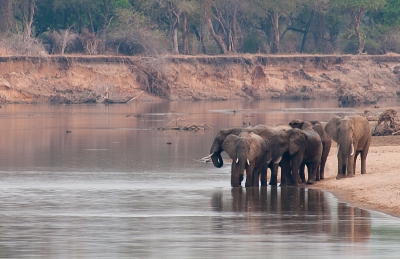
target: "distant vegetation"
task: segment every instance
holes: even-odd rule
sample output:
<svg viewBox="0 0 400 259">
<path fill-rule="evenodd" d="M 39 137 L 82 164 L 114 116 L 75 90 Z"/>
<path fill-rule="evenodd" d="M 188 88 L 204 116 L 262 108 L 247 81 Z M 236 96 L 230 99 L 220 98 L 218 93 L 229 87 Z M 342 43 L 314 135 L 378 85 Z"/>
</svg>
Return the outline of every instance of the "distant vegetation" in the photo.
<svg viewBox="0 0 400 259">
<path fill-rule="evenodd" d="M 294 53 L 331 54 L 354 53 L 383 54 L 387 52 L 400 53 L 400 0 L 168 0 L 7 0 L 0 0 L 0 55 L 22 54 L 26 55 L 55 54 L 117 54 L 128 55 L 191 54 L 268 53 L 274 54 Z"/>
</svg>

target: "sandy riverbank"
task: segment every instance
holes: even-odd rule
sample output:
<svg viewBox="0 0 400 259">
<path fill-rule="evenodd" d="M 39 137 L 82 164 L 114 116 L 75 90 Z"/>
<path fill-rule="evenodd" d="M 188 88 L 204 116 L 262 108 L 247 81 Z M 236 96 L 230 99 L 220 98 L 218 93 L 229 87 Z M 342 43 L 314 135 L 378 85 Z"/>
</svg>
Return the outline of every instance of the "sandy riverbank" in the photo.
<svg viewBox="0 0 400 259">
<path fill-rule="evenodd" d="M 360 169 L 360 160 L 357 161 L 356 173 L 356 177 L 336 180 L 337 170 L 336 143 L 334 143 L 328 158 L 325 174 L 326 179 L 315 184 L 312 188 L 319 188 L 331 192 L 335 195 L 342 201 L 347 202 L 352 205 L 386 213 L 395 216 L 400 217 L 400 136 L 386 136 L 384 137 L 373 137 L 367 160 L 367 174 L 361 176 Z"/>
</svg>

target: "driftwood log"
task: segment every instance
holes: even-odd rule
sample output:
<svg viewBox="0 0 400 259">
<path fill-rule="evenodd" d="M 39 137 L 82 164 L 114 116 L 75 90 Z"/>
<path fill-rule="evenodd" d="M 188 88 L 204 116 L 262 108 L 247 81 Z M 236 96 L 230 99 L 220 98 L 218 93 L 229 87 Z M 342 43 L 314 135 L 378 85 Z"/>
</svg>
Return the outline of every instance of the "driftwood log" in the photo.
<svg viewBox="0 0 400 259">
<path fill-rule="evenodd" d="M 372 133 L 373 136 L 379 136 L 396 135 L 400 135 L 400 127 L 398 123 L 399 119 L 397 113 L 394 109 L 389 109 L 379 115 L 377 123 Z"/>
<path fill-rule="evenodd" d="M 182 126 L 178 125 L 179 120 L 180 121 L 184 121 L 184 119 L 179 118 L 172 120 L 165 126 L 167 127 L 151 128 L 151 130 L 161 130 L 159 131 L 166 130 L 171 130 L 190 131 L 209 130 L 212 128 L 208 126 L 208 125 L 204 123 L 199 125 L 194 125 Z M 175 125 L 173 126 L 169 126 L 169 125 L 174 122 L 175 122 Z"/>
</svg>

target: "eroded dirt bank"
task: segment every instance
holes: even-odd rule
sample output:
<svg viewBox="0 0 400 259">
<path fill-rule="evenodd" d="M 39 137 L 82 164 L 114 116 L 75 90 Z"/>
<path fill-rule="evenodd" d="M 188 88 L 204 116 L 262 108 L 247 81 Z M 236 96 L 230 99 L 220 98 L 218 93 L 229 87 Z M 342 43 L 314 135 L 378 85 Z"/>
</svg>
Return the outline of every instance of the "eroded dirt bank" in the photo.
<svg viewBox="0 0 400 259">
<path fill-rule="evenodd" d="M 233 55 L 231 56 L 172 56 L 156 57 L 94 56 L 56 56 L 40 57 L 14 56 L 0 57 L 0 102 L 19 103 L 55 102 L 62 103 L 101 102 L 107 97 L 109 101 L 150 100 L 164 99 L 171 100 L 210 100 L 243 99 L 296 98 L 304 99 L 321 97 L 336 98 L 341 101 L 374 102 L 381 98 L 396 97 L 400 75 L 400 55 L 371 56 L 367 55 L 354 56 L 348 55 L 287 55 L 281 56 L 259 55 Z"/>
</svg>

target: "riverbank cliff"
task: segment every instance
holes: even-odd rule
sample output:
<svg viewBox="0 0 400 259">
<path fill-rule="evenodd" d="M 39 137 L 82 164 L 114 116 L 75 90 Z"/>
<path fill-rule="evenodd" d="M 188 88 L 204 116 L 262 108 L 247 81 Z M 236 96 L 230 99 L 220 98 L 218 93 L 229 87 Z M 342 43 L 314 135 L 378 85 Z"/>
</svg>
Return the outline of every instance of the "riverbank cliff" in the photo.
<svg viewBox="0 0 400 259">
<path fill-rule="evenodd" d="M 376 102 L 383 98 L 396 98 L 400 91 L 398 85 L 400 78 L 400 55 L 395 54 L 389 55 L 253 55 L 240 55 L 208 56 L 164 56 L 160 57 L 114 56 L 46 56 L 42 57 L 24 56 L 0 56 L 0 103 L 37 103 L 46 102 L 63 103 L 118 102 L 160 100 L 208 100 L 290 98 L 297 99 L 326 98 L 336 98 L 342 102 Z"/>
</svg>

